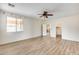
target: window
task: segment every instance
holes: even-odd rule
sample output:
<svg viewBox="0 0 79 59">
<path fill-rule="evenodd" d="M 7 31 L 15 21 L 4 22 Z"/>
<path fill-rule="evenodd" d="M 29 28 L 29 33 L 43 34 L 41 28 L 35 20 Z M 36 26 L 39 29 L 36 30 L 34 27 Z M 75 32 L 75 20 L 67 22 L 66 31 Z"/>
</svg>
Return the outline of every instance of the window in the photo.
<svg viewBox="0 0 79 59">
<path fill-rule="evenodd" d="M 23 20 L 21 19 L 16 18 L 7 16 L 7 32 L 14 32 L 23 31 Z"/>
<path fill-rule="evenodd" d="M 22 19 L 17 19 L 17 24 L 16 22 L 17 26 L 17 29 L 15 30 L 19 31 L 23 31 L 23 23 Z"/>
</svg>

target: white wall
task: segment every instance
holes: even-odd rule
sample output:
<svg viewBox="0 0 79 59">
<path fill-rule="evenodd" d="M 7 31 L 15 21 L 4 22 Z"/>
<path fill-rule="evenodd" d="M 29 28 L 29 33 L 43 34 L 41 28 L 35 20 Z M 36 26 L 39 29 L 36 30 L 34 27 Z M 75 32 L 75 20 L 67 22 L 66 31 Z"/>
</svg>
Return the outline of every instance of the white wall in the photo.
<svg viewBox="0 0 79 59">
<path fill-rule="evenodd" d="M 76 41 L 79 41 L 79 15 L 73 15 L 75 16 L 70 16 L 57 19 L 53 19 L 49 20 L 49 24 L 50 22 L 52 26 L 51 32 L 52 30 L 51 35 L 53 37 L 57 36 L 56 35 L 56 27 L 57 23 L 61 23 L 62 25 L 62 38 L 64 39 Z"/>
<path fill-rule="evenodd" d="M 0 44 L 3 44 L 17 41 L 26 39 L 39 36 L 41 35 L 41 31 L 40 31 L 41 29 L 40 25 L 40 21 L 38 19 L 30 17 L 23 18 L 24 31 L 22 32 L 13 32 L 15 33 L 6 32 L 6 17 L 8 17 L 4 14 L 0 14 Z"/>
<path fill-rule="evenodd" d="M 24 31 L 23 32 L 19 32 L 15 33 L 17 32 L 13 33 L 7 33 L 6 30 L 6 15 L 2 14 L 0 14 L 0 44 L 3 44 L 17 41 L 26 39 L 39 36 L 41 35 L 41 30 L 40 19 L 29 17 L 24 18 L 24 24 L 23 22 L 24 26 Z M 54 37 L 56 36 L 56 25 L 57 23 L 61 23 L 62 25 L 62 38 L 64 39 L 76 41 L 79 41 L 79 15 L 73 15 L 75 16 L 70 16 L 56 19 L 49 19 L 49 23 L 50 23 L 52 28 L 51 29 L 51 36 Z"/>
<path fill-rule="evenodd" d="M 0 32 L 1 30 L 1 13 L 0 15 Z"/>
</svg>

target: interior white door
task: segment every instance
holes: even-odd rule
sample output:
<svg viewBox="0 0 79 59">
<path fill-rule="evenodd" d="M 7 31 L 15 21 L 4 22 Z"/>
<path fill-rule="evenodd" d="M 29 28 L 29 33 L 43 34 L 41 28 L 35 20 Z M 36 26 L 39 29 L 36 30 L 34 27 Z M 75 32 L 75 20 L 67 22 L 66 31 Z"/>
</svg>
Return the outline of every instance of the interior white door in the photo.
<svg viewBox="0 0 79 59">
<path fill-rule="evenodd" d="M 42 34 L 41 32 L 42 36 L 46 36 L 47 34 L 46 28 L 47 30 L 46 26 L 48 26 L 46 24 L 42 24 Z"/>
</svg>

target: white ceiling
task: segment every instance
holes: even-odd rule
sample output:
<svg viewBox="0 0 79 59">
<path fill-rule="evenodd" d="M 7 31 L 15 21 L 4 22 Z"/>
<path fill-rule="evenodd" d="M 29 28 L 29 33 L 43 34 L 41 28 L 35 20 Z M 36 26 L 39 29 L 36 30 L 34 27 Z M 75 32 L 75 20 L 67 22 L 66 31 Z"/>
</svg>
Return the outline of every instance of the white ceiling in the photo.
<svg viewBox="0 0 79 59">
<path fill-rule="evenodd" d="M 51 11 L 54 15 L 54 16 L 50 18 L 55 18 L 67 16 L 72 15 L 79 14 L 79 3 L 14 3 L 15 5 L 15 7 L 12 7 L 8 6 L 8 3 L 0 3 L 0 8 L 7 11 L 19 14 L 27 16 L 33 16 L 31 17 L 35 16 L 33 17 L 39 17 L 37 14 L 41 13 L 44 9 L 47 9 Z"/>
</svg>

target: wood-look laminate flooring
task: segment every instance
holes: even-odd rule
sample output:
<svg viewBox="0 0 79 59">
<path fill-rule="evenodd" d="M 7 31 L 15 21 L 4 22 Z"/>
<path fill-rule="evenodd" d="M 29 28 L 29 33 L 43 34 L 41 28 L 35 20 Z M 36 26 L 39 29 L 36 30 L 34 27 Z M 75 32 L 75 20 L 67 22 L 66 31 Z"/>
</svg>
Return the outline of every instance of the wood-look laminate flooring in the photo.
<svg viewBox="0 0 79 59">
<path fill-rule="evenodd" d="M 79 53 L 79 42 L 71 41 L 67 40 L 63 40 L 59 39 L 51 38 L 47 36 L 48 37 L 39 37 L 26 40 L 19 41 L 14 43 L 4 44 L 6 45 L 0 45 L 0 55 L 78 55 Z"/>
</svg>

